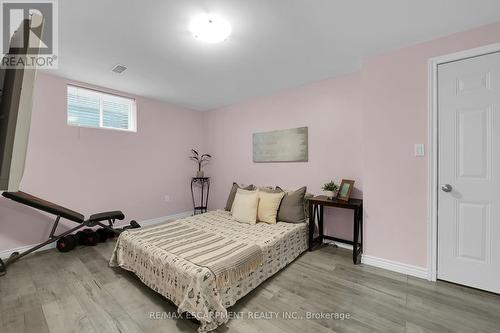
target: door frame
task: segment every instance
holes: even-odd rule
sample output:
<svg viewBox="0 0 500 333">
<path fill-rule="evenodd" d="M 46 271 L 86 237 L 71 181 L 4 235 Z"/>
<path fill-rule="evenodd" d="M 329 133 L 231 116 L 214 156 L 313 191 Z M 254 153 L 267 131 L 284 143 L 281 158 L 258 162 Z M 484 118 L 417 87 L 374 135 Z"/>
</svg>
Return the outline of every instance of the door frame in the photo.
<svg viewBox="0 0 500 333">
<path fill-rule="evenodd" d="M 428 59 L 428 216 L 427 239 L 427 258 L 428 280 L 433 281 L 437 281 L 437 255 L 438 237 L 437 233 L 438 223 L 438 123 L 438 65 L 447 63 L 485 55 L 493 53 L 500 52 L 500 42 L 488 45 L 432 58 Z"/>
</svg>

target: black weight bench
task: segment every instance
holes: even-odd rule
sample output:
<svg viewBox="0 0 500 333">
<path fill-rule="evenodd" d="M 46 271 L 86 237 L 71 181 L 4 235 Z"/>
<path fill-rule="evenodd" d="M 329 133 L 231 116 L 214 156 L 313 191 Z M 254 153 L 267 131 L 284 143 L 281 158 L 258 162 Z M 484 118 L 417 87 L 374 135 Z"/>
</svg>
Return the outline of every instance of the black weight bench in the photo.
<svg viewBox="0 0 500 333">
<path fill-rule="evenodd" d="M 43 247 L 84 227 L 93 227 L 98 225 L 117 234 L 121 232 L 113 227 L 115 220 L 123 220 L 125 217 L 121 211 L 113 211 L 100 213 L 91 215 L 86 221 L 84 215 L 61 206 L 20 191 L 17 192 L 3 192 L 2 195 L 7 198 L 17 202 L 48 213 L 55 215 L 56 217 L 49 236 L 48 240 L 33 247 L 22 253 L 15 252 L 4 262 L 0 257 L 0 276 L 5 274 L 8 266 L 19 259 Z M 78 225 L 71 229 L 59 235 L 55 235 L 55 233 L 61 218 L 77 223 Z M 108 221 L 107 225 L 102 221 Z"/>
</svg>

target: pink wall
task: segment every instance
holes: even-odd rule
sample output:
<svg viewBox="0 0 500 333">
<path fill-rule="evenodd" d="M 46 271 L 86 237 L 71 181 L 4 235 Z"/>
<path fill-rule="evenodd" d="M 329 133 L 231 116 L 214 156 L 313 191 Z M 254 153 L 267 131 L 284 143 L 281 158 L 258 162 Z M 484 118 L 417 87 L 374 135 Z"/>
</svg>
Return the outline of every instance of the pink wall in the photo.
<svg viewBox="0 0 500 333">
<path fill-rule="evenodd" d="M 351 178 L 356 180 L 356 197 L 363 197 L 365 202 L 365 254 L 422 267 L 426 267 L 427 197 L 427 158 L 413 157 L 413 144 L 427 142 L 427 59 L 436 56 L 500 41 L 500 22 L 494 24 L 365 59 L 360 72 L 204 113 L 199 113 L 149 100 L 138 98 L 138 134 L 67 127 L 65 111 L 65 80 L 42 74 L 37 83 L 28 158 L 22 189 L 88 214 L 100 210 L 123 209 L 129 219 L 148 219 L 191 209 L 188 182 L 195 169 L 186 156 L 190 148 L 201 145 L 215 157 L 206 169 L 206 173 L 212 177 L 211 208 L 218 208 L 224 205 L 232 181 L 265 185 L 280 185 L 291 188 L 307 185 L 310 192 L 319 193 L 322 184 L 331 179 Z M 309 163 L 256 164 L 252 162 L 252 132 L 309 126 Z M 48 233 L 49 220 L 37 212 L 5 200 L 0 200 L 0 250 L 38 242 Z M 339 210 L 328 210 L 326 233 L 346 238 L 351 236 L 350 213 Z M 164 202 L 165 195 L 171 195 L 172 202 Z"/>
<path fill-rule="evenodd" d="M 366 235 L 366 254 L 422 267 L 427 267 L 427 157 L 423 158 L 413 157 L 414 143 L 427 143 L 428 83 L 428 59 L 434 57 L 498 42 L 500 42 L 500 22 L 490 25 L 365 59 L 362 71 L 364 104 L 363 109 L 364 127 L 364 169 L 363 173 Z"/>
<path fill-rule="evenodd" d="M 101 211 L 119 209 L 123 210 L 128 221 L 132 219 L 140 220 L 159 217 L 192 209 L 189 187 L 190 178 L 195 171 L 193 163 L 188 160 L 189 149 L 202 143 L 202 115 L 197 112 L 137 97 L 138 131 L 134 133 L 108 130 L 71 127 L 66 125 L 66 80 L 40 73 L 36 83 L 30 137 L 25 172 L 21 186 L 22 190 L 68 207 L 87 215 Z M 36 211 L 2 198 L 0 202 L 0 250 L 37 243 L 48 236 L 51 220 Z M 165 202 L 165 195 L 170 195 L 171 202 Z"/>
<path fill-rule="evenodd" d="M 321 184 L 330 179 L 355 178 L 358 190 L 355 196 L 363 195 L 365 206 L 365 254 L 426 268 L 427 242 L 427 157 L 414 157 L 414 143 L 427 143 L 427 62 L 429 58 L 500 41 L 500 22 L 487 26 L 365 59 L 362 70 L 355 74 L 317 83 L 293 90 L 208 112 L 205 116 L 206 149 L 216 156 L 208 170 L 214 181 L 213 206 L 222 207 L 232 180 L 248 183 L 285 185 L 293 188 L 306 184 L 312 193 L 319 193 Z M 310 134 L 310 161 L 306 163 L 272 164 L 253 164 L 252 159 L 252 132 L 309 126 Z M 330 211 L 327 221 L 327 233 L 342 237 L 351 237 L 350 217 L 340 211 Z"/>
<path fill-rule="evenodd" d="M 217 110 L 205 112 L 206 149 L 215 157 L 207 168 L 207 174 L 212 177 L 211 207 L 223 207 L 233 181 L 263 185 L 278 185 L 293 189 L 306 185 L 311 193 L 322 193 L 321 185 L 332 179 L 338 182 L 341 178 L 354 179 L 356 190 L 354 196 L 361 197 L 363 185 L 362 172 L 362 102 L 359 88 L 362 82 L 359 73 L 332 80 L 323 81 L 292 90 Z M 252 133 L 293 127 L 309 126 L 309 161 L 305 163 L 252 163 Z M 352 212 L 339 209 L 327 209 L 325 230 L 329 234 L 347 238 L 352 238 Z"/>
</svg>

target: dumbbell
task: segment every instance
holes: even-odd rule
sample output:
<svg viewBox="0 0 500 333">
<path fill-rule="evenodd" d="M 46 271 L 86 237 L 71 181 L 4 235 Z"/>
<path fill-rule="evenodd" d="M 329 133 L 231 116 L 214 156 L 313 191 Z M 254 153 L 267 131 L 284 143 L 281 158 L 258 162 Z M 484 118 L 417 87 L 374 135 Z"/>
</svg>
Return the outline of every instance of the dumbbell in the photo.
<svg viewBox="0 0 500 333">
<path fill-rule="evenodd" d="M 78 245 L 86 245 L 87 239 L 87 233 L 83 231 L 78 231 L 76 234 L 77 242 L 78 240 Z"/>
<path fill-rule="evenodd" d="M 74 235 L 68 235 L 58 239 L 58 240 L 56 244 L 57 249 L 61 252 L 68 252 L 74 249 L 78 243 L 77 237 Z"/>
<path fill-rule="evenodd" d="M 117 235 L 114 231 L 107 229 L 105 229 L 107 233 L 107 239 L 111 239 L 117 236 Z"/>
<path fill-rule="evenodd" d="M 86 245 L 91 246 L 95 246 L 99 241 L 99 237 L 97 233 L 93 230 L 88 228 L 83 230 L 87 235 L 86 241 Z"/>
<path fill-rule="evenodd" d="M 82 245 L 93 246 L 97 244 L 99 240 L 98 234 L 96 232 L 89 228 L 88 228 L 81 231 L 77 232 L 76 236 L 78 240 L 78 244 Z"/>
<path fill-rule="evenodd" d="M 108 229 L 104 228 L 100 228 L 96 230 L 96 234 L 97 232 L 99 242 L 105 242 L 109 237 Z M 113 233 L 114 235 L 114 232 Z"/>
</svg>

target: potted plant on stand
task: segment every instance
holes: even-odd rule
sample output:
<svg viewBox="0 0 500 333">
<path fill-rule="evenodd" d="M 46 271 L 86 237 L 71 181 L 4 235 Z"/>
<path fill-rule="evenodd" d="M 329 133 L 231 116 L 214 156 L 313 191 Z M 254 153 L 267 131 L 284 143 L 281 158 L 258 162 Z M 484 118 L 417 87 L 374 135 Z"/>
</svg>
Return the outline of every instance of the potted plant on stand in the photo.
<svg viewBox="0 0 500 333">
<path fill-rule="evenodd" d="M 198 165 L 198 170 L 196 176 L 196 177 L 200 178 L 204 177 L 204 173 L 202 169 L 203 166 L 210 160 L 212 156 L 208 154 L 204 154 L 200 155 L 195 149 L 191 149 L 193 155 L 189 157 L 191 158 L 190 159 L 195 161 Z"/>
<path fill-rule="evenodd" d="M 323 185 L 322 190 L 323 188 L 324 193 L 327 197 L 330 200 L 336 197 L 339 187 L 338 186 L 334 181 L 331 181 Z"/>
</svg>

